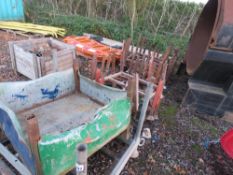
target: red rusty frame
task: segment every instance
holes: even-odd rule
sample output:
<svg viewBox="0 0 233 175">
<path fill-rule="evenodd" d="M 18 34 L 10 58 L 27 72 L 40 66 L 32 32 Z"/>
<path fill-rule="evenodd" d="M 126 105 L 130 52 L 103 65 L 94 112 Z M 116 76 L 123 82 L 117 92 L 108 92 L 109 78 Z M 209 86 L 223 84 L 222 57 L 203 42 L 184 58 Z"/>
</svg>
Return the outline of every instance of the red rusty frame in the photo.
<svg viewBox="0 0 233 175">
<path fill-rule="evenodd" d="M 138 42 L 138 47 L 131 46 L 131 39 L 127 39 L 123 44 L 122 52 L 122 56 L 120 62 L 120 67 L 116 68 L 116 60 L 114 59 L 114 55 L 105 56 L 99 64 L 99 66 L 97 61 L 94 56 L 90 61 L 91 75 L 91 79 L 92 79 L 101 84 L 106 84 L 122 89 L 128 90 L 130 89 L 129 85 L 132 79 L 136 79 L 137 83 L 137 92 L 133 101 L 136 105 L 135 110 L 139 109 L 138 108 L 138 97 L 144 97 L 146 87 L 151 81 L 154 85 L 154 91 L 152 95 L 151 93 L 150 113 L 152 115 L 156 113 L 158 108 L 167 76 L 166 73 L 172 74 L 171 73 L 177 58 L 178 49 L 174 51 L 174 55 L 170 58 L 169 56 L 172 50 L 172 47 L 168 47 L 164 53 L 165 54 L 160 54 L 156 51 L 152 51 L 142 48 L 145 43 L 145 38 L 141 38 Z"/>
</svg>

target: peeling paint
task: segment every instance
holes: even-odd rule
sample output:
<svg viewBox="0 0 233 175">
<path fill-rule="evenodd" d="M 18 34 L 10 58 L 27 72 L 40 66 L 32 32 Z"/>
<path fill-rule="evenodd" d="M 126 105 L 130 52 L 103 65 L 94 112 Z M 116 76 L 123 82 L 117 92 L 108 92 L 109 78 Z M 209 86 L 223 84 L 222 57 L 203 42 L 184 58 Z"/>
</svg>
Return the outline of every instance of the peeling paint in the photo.
<svg viewBox="0 0 233 175">
<path fill-rule="evenodd" d="M 34 158 L 31 153 L 30 149 L 28 146 L 25 138 L 21 127 L 20 126 L 19 122 L 13 111 L 12 111 L 6 106 L 0 102 L 0 123 L 2 131 L 6 134 L 5 135 L 9 140 L 10 141 L 14 148 L 20 156 L 20 157 L 23 162 L 29 169 L 32 173 L 33 174 L 35 174 L 35 162 Z"/>
<path fill-rule="evenodd" d="M 73 69 L 70 69 L 62 72 L 58 72 L 51 74 L 47 75 L 38 79 L 28 81 L 8 82 L 0 82 L 0 101 L 1 101 L 6 104 L 12 110 L 16 112 L 31 108 L 32 107 L 36 105 L 51 101 L 52 100 L 56 99 L 59 97 L 64 96 L 73 92 L 74 92 L 75 88 L 75 83 L 73 75 Z M 12 96 L 16 94 L 24 95 L 28 95 L 28 98 L 25 100 L 17 100 L 17 98 Z M 42 93 L 42 88 L 43 90 L 44 95 Z M 56 88 L 56 85 L 60 86 Z M 45 97 L 43 99 L 42 96 L 44 96 Z"/>
<path fill-rule="evenodd" d="M 89 156 L 98 150 L 104 145 L 118 135 L 124 131 L 128 126 L 130 122 L 131 109 L 131 105 L 129 99 L 123 99 L 114 101 L 99 110 L 96 118 L 92 121 L 86 124 L 60 134 L 56 135 L 46 135 L 42 137 L 38 144 L 40 156 L 42 163 L 43 171 L 45 175 L 50 175 L 61 174 L 75 167 L 76 158 L 75 149 L 77 144 L 82 143 L 87 143 Z M 112 116 L 115 116 L 114 121 L 112 121 Z M 99 127 L 105 125 L 105 128 L 101 128 Z M 111 125 L 113 127 L 107 127 Z"/>
<path fill-rule="evenodd" d="M 28 97 L 28 95 L 16 94 L 11 95 L 17 99 L 22 100 L 22 101 L 27 99 Z"/>
<path fill-rule="evenodd" d="M 59 92 L 59 85 L 56 85 L 55 89 L 53 90 L 48 90 L 47 88 L 45 89 L 42 88 L 41 90 L 42 96 L 42 98 L 47 98 L 53 100 L 56 98 Z"/>
<path fill-rule="evenodd" d="M 123 90 L 118 89 L 103 85 L 101 85 L 81 75 L 80 76 L 80 89 L 82 93 L 92 97 L 92 98 L 101 102 L 105 104 L 107 104 L 111 102 L 113 100 L 127 98 L 127 92 Z"/>
<path fill-rule="evenodd" d="M 101 101 L 107 105 L 97 111 L 93 120 L 84 124 L 60 133 L 46 134 L 41 135 L 41 138 L 38 143 L 39 155 L 41 162 L 44 175 L 56 175 L 64 173 L 75 167 L 76 157 L 75 151 L 78 143 L 82 143 L 88 140 L 88 156 L 92 155 L 93 153 L 97 151 L 107 143 L 125 130 L 129 126 L 131 113 L 131 104 L 125 91 L 120 91 L 116 89 L 105 86 L 99 85 L 82 77 L 80 77 L 82 92 L 93 99 L 98 99 L 100 97 Z M 75 84 L 73 70 L 71 69 L 66 71 L 54 73 L 35 80 L 22 82 L 4 82 L 0 83 L 0 99 L 7 108 L 0 104 L 0 107 L 7 112 L 6 118 L 11 118 L 13 119 L 9 126 L 9 130 L 15 130 L 18 136 L 14 138 L 14 143 L 12 140 L 12 144 L 16 149 L 18 145 L 17 143 L 25 143 L 25 149 L 21 156 L 33 158 L 31 154 L 31 150 L 24 132 L 25 128 L 17 119 L 16 113 L 39 104 L 42 104 L 74 92 L 75 88 Z M 33 163 L 33 161 L 28 161 L 27 167 L 33 170 L 33 166 L 29 166 L 29 162 Z M 2 120 L 3 124 L 6 120 Z M 5 110 L 9 107 L 10 110 Z M 10 104 L 9 99 L 12 100 Z M 10 123 L 7 121 L 6 125 Z"/>
<path fill-rule="evenodd" d="M 4 94 L 4 88 L 0 88 L 0 96 Z"/>
<path fill-rule="evenodd" d="M 99 133 L 100 129 L 98 122 L 96 125 L 96 131 L 98 131 Z"/>
</svg>

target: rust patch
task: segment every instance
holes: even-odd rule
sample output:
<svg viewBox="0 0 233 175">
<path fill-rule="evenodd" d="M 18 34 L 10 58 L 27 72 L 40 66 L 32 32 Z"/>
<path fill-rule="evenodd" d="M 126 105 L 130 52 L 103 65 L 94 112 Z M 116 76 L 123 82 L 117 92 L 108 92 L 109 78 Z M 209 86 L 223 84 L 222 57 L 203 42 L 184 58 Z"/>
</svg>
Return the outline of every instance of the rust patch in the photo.
<svg viewBox="0 0 233 175">
<path fill-rule="evenodd" d="M 92 142 L 92 139 L 88 136 L 85 140 L 86 145 L 87 144 Z"/>
</svg>

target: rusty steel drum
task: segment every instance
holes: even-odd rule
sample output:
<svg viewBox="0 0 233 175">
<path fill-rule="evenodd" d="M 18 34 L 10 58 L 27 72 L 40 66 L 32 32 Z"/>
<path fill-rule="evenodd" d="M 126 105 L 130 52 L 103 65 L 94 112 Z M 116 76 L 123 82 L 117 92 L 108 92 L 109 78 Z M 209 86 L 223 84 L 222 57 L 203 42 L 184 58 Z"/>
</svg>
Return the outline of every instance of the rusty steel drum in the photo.
<svg viewBox="0 0 233 175">
<path fill-rule="evenodd" d="M 205 6 L 200 16 L 193 34 L 190 41 L 185 57 L 186 66 L 186 70 L 189 75 L 192 75 L 188 82 L 189 86 L 189 89 L 185 99 L 187 104 L 194 104 L 198 111 L 218 116 L 222 116 L 226 111 L 233 112 L 233 0 L 209 0 Z"/>
<path fill-rule="evenodd" d="M 227 52 L 231 52 L 233 47 L 233 0 L 209 0 L 205 6 L 200 16 L 189 44 L 188 49 L 185 56 L 185 60 L 187 65 L 187 71 L 189 74 L 193 74 L 201 64 L 209 50 L 210 49 L 219 50 Z"/>
</svg>

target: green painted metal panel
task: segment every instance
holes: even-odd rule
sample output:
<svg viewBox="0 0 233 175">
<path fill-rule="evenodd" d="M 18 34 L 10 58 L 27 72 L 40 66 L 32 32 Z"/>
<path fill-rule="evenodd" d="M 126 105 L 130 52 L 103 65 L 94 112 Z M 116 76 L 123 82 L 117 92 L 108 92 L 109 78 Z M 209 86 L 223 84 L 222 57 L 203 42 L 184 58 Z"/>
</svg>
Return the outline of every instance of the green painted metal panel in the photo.
<svg viewBox="0 0 233 175">
<path fill-rule="evenodd" d="M 3 21 L 10 20 L 24 20 L 24 7 L 23 0 L 0 0 L 0 20 L 5 20 Z"/>
<path fill-rule="evenodd" d="M 98 150 L 102 147 L 108 142 L 117 136 L 125 130 L 129 126 L 131 113 L 131 105 L 129 99 L 120 99 L 112 102 L 101 109 L 97 113 L 94 120 L 86 124 L 73 129 L 57 135 L 46 135 L 42 137 L 38 144 L 40 157 L 44 175 L 57 175 L 68 171 L 74 168 L 76 160 L 76 155 L 75 148 L 78 143 L 86 143 L 88 146 L 88 154 L 89 156 Z"/>
</svg>

